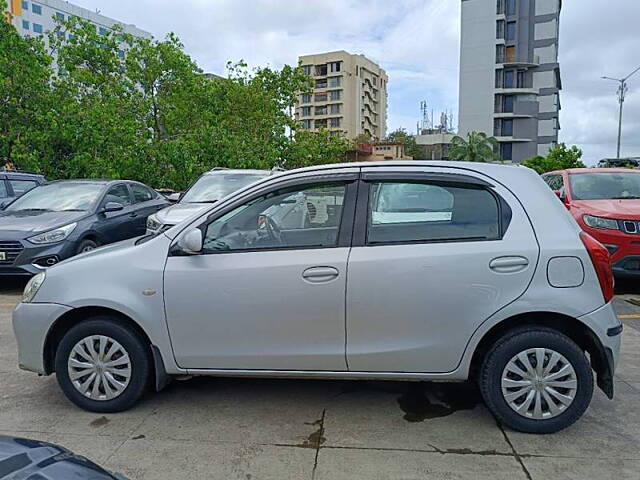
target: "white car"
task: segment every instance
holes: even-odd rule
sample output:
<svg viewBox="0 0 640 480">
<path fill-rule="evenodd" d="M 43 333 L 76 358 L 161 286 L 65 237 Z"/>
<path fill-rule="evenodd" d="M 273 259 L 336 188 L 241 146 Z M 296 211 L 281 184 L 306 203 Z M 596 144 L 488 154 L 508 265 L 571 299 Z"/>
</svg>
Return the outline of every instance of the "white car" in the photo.
<svg viewBox="0 0 640 480">
<path fill-rule="evenodd" d="M 172 376 L 193 375 L 401 380 L 476 381 L 491 412 L 504 424 L 524 432 L 552 433 L 573 423 L 584 413 L 592 398 L 595 371 L 598 386 L 612 399 L 622 328 L 612 308 L 613 279 L 607 250 L 582 230 L 536 172 L 523 167 L 476 163 L 411 161 L 321 166 L 282 173 L 242 188 L 176 226 L 158 234 L 99 249 L 61 263 L 34 277 L 25 288 L 23 301 L 15 309 L 13 319 L 21 368 L 45 375 L 55 373 L 62 390 L 72 402 L 90 411 L 113 412 L 128 409 L 140 399 L 151 378 L 160 390 Z"/>
<path fill-rule="evenodd" d="M 179 197 L 176 203 L 148 217 L 147 222 L 147 234 L 153 234 L 173 226 L 179 223 L 194 214 L 205 209 L 227 195 L 239 189 L 280 171 L 276 169 L 272 170 L 258 170 L 214 168 L 201 176 L 184 194 Z"/>
</svg>

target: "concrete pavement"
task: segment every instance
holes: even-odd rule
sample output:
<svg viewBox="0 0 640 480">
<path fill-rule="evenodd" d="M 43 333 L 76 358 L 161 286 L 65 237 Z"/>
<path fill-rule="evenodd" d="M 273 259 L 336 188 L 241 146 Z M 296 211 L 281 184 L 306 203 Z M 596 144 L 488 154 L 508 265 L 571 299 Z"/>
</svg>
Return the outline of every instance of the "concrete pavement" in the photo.
<svg viewBox="0 0 640 480">
<path fill-rule="evenodd" d="M 160 394 L 149 394 L 137 408 L 114 416 L 82 412 L 63 397 L 54 377 L 39 377 L 16 369 L 16 348 L 10 325 L 10 309 L 18 301 L 21 284 L 0 289 L 0 433 L 56 442 L 134 480 L 149 479 L 389 479 L 574 479 L 597 478 L 640 479 L 640 306 L 626 300 L 640 299 L 640 293 L 626 292 L 616 299 L 616 308 L 626 324 L 621 365 L 616 377 L 616 398 L 611 402 L 598 390 L 589 411 L 576 425 L 558 434 L 543 436 L 526 435 L 500 428 L 483 405 L 475 386 L 464 384 L 229 379 L 197 378 L 172 384 Z"/>
</svg>

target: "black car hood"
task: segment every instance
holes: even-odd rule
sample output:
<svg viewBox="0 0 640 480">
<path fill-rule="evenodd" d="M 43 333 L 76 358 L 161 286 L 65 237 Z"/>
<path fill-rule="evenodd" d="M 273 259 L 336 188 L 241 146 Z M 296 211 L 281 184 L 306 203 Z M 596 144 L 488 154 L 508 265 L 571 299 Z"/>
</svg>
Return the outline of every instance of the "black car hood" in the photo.
<svg viewBox="0 0 640 480">
<path fill-rule="evenodd" d="M 84 211 L 80 212 L 73 211 L 63 212 L 24 210 L 18 211 L 0 211 L 0 235 L 5 232 L 23 232 L 25 237 L 50 230 L 76 221 L 86 216 L 87 212 Z"/>
<path fill-rule="evenodd" d="M 103 480 L 126 480 L 125 477 L 107 471 L 84 457 L 79 456 L 64 448 L 56 445 L 41 441 L 10 437 L 0 436 L 0 478 L 14 478 L 18 479 L 37 478 L 41 480 L 68 480 L 72 479 Z"/>
</svg>

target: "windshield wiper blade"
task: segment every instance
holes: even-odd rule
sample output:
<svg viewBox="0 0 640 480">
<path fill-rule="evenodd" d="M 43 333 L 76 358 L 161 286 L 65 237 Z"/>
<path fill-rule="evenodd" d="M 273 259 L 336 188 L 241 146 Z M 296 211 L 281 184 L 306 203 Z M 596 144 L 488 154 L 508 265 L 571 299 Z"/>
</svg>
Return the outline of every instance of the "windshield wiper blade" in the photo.
<svg viewBox="0 0 640 480">
<path fill-rule="evenodd" d="M 624 196 L 612 197 L 612 199 L 640 199 L 640 196 L 632 195 L 628 195 L 630 196 Z"/>
<path fill-rule="evenodd" d="M 66 209 L 62 210 L 59 211 L 63 212 L 80 212 L 85 211 L 82 209 Z"/>
</svg>

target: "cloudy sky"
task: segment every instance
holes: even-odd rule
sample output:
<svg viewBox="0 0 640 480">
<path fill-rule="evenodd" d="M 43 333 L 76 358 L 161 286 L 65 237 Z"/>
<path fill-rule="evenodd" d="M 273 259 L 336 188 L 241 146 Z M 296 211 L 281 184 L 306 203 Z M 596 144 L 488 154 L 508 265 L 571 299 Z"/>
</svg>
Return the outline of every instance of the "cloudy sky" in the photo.
<svg viewBox="0 0 640 480">
<path fill-rule="evenodd" d="M 223 74 L 226 61 L 243 59 L 253 66 L 269 65 L 275 67 L 296 62 L 298 55 L 341 49 L 366 55 L 383 66 L 389 75 L 389 130 L 402 126 L 413 132 L 420 116 L 419 101 L 426 100 L 437 116 L 441 110 L 453 111 L 457 123 L 460 0 L 113 0 L 73 0 L 78 4 L 128 23 L 133 23 L 160 38 L 172 30 L 180 36 L 187 51 L 205 71 Z M 581 146 L 588 164 L 607 156 L 615 156 L 617 121 L 616 84 L 599 79 L 603 75 L 623 77 L 640 65 L 640 36 L 637 25 L 640 14 L 640 0 L 565 0 L 561 17 L 560 60 L 563 82 L 561 124 L 561 141 Z M 622 155 L 640 155 L 640 72 L 631 82 L 625 108 Z"/>
</svg>

